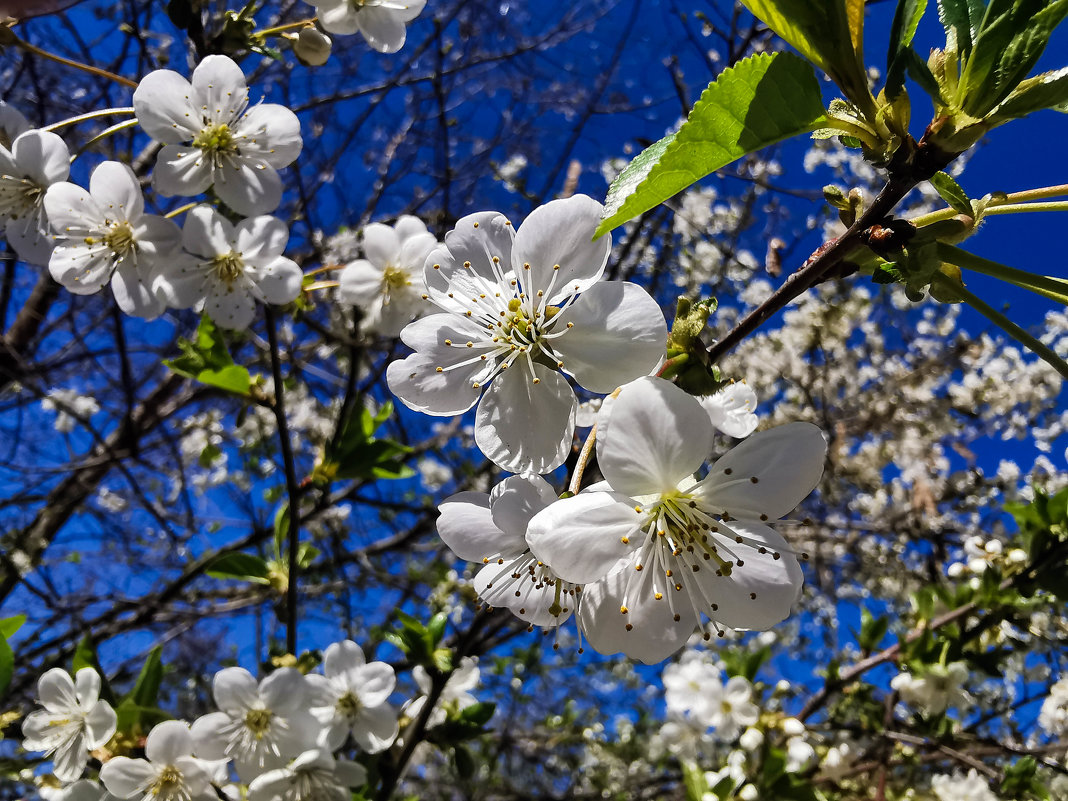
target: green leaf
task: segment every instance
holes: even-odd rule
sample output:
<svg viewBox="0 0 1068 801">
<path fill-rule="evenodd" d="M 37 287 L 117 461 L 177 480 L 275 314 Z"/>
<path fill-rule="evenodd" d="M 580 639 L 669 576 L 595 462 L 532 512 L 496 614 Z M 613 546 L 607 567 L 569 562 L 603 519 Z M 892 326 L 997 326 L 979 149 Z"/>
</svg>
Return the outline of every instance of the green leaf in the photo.
<svg viewBox="0 0 1068 801">
<path fill-rule="evenodd" d="M 218 329 L 208 316 L 204 315 L 199 323 L 194 340 L 178 339 L 178 347 L 183 354 L 174 360 L 165 360 L 164 364 L 176 373 L 235 394 L 248 395 L 251 384 L 248 370 L 235 364 Z"/>
<path fill-rule="evenodd" d="M 927 0 L 899 0 L 891 26 L 889 47 L 887 57 L 886 97 L 890 99 L 896 98 L 904 88 L 904 77 L 912 42 L 921 19 L 927 7 Z"/>
<path fill-rule="evenodd" d="M 286 543 L 290 526 L 289 507 L 288 500 L 281 504 L 276 512 L 273 523 L 275 554 L 278 561 L 282 561 L 283 555 L 287 552 Z"/>
<path fill-rule="evenodd" d="M 495 713 L 496 705 L 491 702 L 477 702 L 462 709 L 459 716 L 461 721 L 480 727 L 484 726 L 488 723 Z"/>
<path fill-rule="evenodd" d="M 463 779 L 470 779 L 474 774 L 476 767 L 474 759 L 468 749 L 461 745 L 457 745 L 453 750 L 454 760 L 458 775 Z"/>
<path fill-rule="evenodd" d="M 947 40 L 951 50 L 955 44 L 957 52 L 965 59 L 970 54 L 984 14 L 985 8 L 983 0 L 938 0 L 938 16 L 946 32 Z"/>
<path fill-rule="evenodd" d="M 1030 78 L 1020 83 L 1016 89 L 998 106 L 991 113 L 991 117 L 1006 121 L 1010 119 L 1023 117 L 1034 112 L 1046 109 L 1053 109 L 1064 113 L 1068 112 L 1068 66 Z"/>
<path fill-rule="evenodd" d="M 19 614 L 17 615 L 0 619 L 0 635 L 6 638 L 9 638 L 18 631 L 25 622 L 27 618 L 25 614 Z"/>
<path fill-rule="evenodd" d="M 875 651 L 889 630 L 889 620 L 886 616 L 874 617 L 867 608 L 863 608 L 861 630 L 858 643 L 864 653 Z"/>
<path fill-rule="evenodd" d="M 141 707 L 152 707 L 156 705 L 163 674 L 163 669 L 161 661 L 162 646 L 157 646 L 150 651 L 140 672 L 136 683 L 128 698 Z"/>
<path fill-rule="evenodd" d="M 205 571 L 207 575 L 214 578 L 243 580 L 263 584 L 269 584 L 269 567 L 263 559 L 255 555 L 238 552 L 228 552 L 220 555 L 213 560 Z"/>
<path fill-rule="evenodd" d="M 605 202 L 606 208 L 595 236 L 599 236 L 661 203 L 705 176 L 750 153 L 790 137 L 814 130 L 825 122 L 819 84 L 810 66 L 791 54 L 780 52 L 752 56 L 725 70 L 705 91 L 678 132 L 661 140 L 639 154 L 613 182 Z"/>
<path fill-rule="evenodd" d="M 857 3 L 837 0 L 739 0 L 747 9 L 810 61 L 821 68 L 841 89 L 847 98 L 862 109 L 874 110 L 862 56 L 862 47 L 855 47 L 855 41 L 862 37 L 862 21 L 858 21 Z"/>
<path fill-rule="evenodd" d="M 913 48 L 909 48 L 904 55 L 906 69 L 910 77 L 933 99 L 941 105 L 946 105 L 942 89 L 927 63 Z"/>
<path fill-rule="evenodd" d="M 974 213 L 971 202 L 966 193 L 950 175 L 941 171 L 931 177 L 930 182 L 945 202 L 956 211 L 970 216 Z"/>
<path fill-rule="evenodd" d="M 338 434 L 325 448 L 322 460 L 315 468 L 316 477 L 327 482 L 337 479 L 401 479 L 415 475 L 415 471 L 403 464 L 403 458 L 413 451 L 410 447 L 389 439 L 375 439 L 374 434 L 393 414 L 393 404 L 386 402 L 373 416 L 368 409 L 362 409 L 359 415 L 351 415 L 344 421 Z"/>
<path fill-rule="evenodd" d="M 0 632 L 0 699 L 4 698 L 13 676 L 14 654 L 4 635 Z"/>
</svg>

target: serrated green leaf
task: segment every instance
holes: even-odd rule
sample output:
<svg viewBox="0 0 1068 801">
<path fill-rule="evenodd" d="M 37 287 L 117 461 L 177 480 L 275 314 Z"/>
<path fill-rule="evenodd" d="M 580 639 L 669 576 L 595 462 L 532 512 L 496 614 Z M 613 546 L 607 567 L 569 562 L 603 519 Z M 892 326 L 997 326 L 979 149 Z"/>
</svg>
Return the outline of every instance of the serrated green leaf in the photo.
<svg viewBox="0 0 1068 801">
<path fill-rule="evenodd" d="M 13 676 L 14 658 L 14 653 L 5 636 L 0 632 L 0 699 L 4 698 Z"/>
<path fill-rule="evenodd" d="M 938 14 L 947 36 L 947 40 L 951 48 L 955 46 L 959 54 L 966 59 L 970 53 L 985 11 L 984 0 L 938 0 Z"/>
<path fill-rule="evenodd" d="M 946 100 L 942 93 L 942 89 L 927 63 L 913 48 L 909 48 L 904 55 L 905 67 L 908 74 L 926 93 L 940 105 L 946 105 Z"/>
<path fill-rule="evenodd" d="M 25 622 L 27 618 L 25 614 L 19 614 L 5 618 L 0 619 L 0 635 L 8 639 L 17 632 Z"/>
<path fill-rule="evenodd" d="M 887 58 L 886 95 L 889 99 L 895 98 L 903 90 L 905 73 L 912 42 L 921 19 L 927 7 L 927 0 L 898 0 L 890 32 L 890 39 Z"/>
<path fill-rule="evenodd" d="M 214 578 L 243 580 L 261 584 L 269 584 L 269 568 L 266 562 L 260 557 L 250 554 L 238 552 L 223 553 L 214 559 L 205 571 L 207 575 Z"/>
<path fill-rule="evenodd" d="M 945 202 L 955 210 L 963 214 L 973 215 L 973 208 L 971 202 L 966 193 L 950 175 L 941 171 L 931 177 L 930 182 Z"/>
<path fill-rule="evenodd" d="M 605 202 L 605 211 L 595 236 L 599 236 L 661 203 L 705 176 L 750 153 L 787 138 L 814 130 L 825 123 L 819 85 L 812 67 L 794 55 L 781 53 L 754 55 L 725 70 L 705 91 L 678 132 L 654 144 L 633 160 L 613 182 Z"/>
<path fill-rule="evenodd" d="M 175 359 L 163 361 L 165 365 L 176 373 L 235 394 L 247 395 L 251 385 L 248 369 L 235 364 L 218 329 L 208 315 L 201 318 L 193 340 L 179 338 L 178 345 L 182 355 Z"/>
<path fill-rule="evenodd" d="M 858 24 L 856 3 L 840 0 L 740 0 L 746 8 L 811 62 L 820 67 L 855 105 L 865 109 L 873 109 L 861 48 L 854 48 L 855 37 L 862 37 L 862 22 Z"/>
<path fill-rule="evenodd" d="M 1020 83 L 1016 89 L 998 106 L 992 111 L 990 116 L 999 121 L 1006 121 L 1010 119 L 1023 117 L 1040 110 L 1051 109 L 1064 113 L 1068 111 L 1068 66 L 1030 78 Z"/>
</svg>

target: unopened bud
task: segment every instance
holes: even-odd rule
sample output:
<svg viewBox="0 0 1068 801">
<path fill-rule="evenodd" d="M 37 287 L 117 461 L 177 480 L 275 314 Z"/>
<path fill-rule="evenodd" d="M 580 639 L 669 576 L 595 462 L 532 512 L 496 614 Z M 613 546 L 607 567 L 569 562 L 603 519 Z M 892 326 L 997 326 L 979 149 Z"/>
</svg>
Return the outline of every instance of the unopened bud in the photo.
<svg viewBox="0 0 1068 801">
<path fill-rule="evenodd" d="M 326 63 L 331 53 L 332 43 L 331 38 L 313 26 L 308 26 L 301 29 L 293 40 L 292 47 L 294 53 L 303 65 L 310 66 L 320 66 Z"/>
</svg>

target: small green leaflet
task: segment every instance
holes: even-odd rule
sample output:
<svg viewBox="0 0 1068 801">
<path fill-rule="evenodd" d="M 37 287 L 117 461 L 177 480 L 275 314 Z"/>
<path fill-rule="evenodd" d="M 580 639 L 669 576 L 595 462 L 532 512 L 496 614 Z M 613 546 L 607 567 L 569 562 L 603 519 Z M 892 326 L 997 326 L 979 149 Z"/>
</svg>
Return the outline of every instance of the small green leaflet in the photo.
<svg viewBox="0 0 1068 801">
<path fill-rule="evenodd" d="M 269 567 L 263 559 L 255 555 L 238 552 L 228 552 L 220 555 L 213 560 L 205 571 L 207 575 L 214 578 L 243 580 L 261 584 L 269 584 Z"/>
<path fill-rule="evenodd" d="M 0 633 L 0 698 L 4 697 L 13 675 L 14 654 L 4 635 Z"/>
<path fill-rule="evenodd" d="M 889 48 L 887 58 L 886 96 L 890 99 L 897 97 L 904 88 L 904 78 L 912 41 L 927 5 L 927 0 L 899 0 L 891 27 Z"/>
<path fill-rule="evenodd" d="M 594 234 L 598 237 L 661 203 L 705 176 L 748 154 L 788 138 L 814 130 L 826 123 L 818 81 L 811 65 L 790 53 L 757 54 L 724 71 L 705 91 L 678 132 L 662 139 L 639 154 L 615 180 L 609 190 L 601 223 Z"/>
<path fill-rule="evenodd" d="M 1023 117 L 1036 111 L 1047 109 L 1053 109 L 1064 113 L 1068 112 L 1068 66 L 1030 78 L 1020 83 L 1014 91 L 997 107 L 992 111 L 991 116 L 1000 121 Z"/>
<path fill-rule="evenodd" d="M 958 52 L 965 60 L 970 53 L 982 19 L 985 11 L 983 0 L 938 0 L 938 15 L 946 32 L 947 39 L 951 44 L 955 43 Z"/>
<path fill-rule="evenodd" d="M 971 202 L 966 193 L 952 177 L 946 173 L 939 171 L 929 180 L 943 200 L 956 211 L 970 216 L 974 213 Z"/>
<path fill-rule="evenodd" d="M 5 638 L 9 638 L 18 631 L 20 627 L 24 624 L 27 618 L 25 614 L 20 614 L 0 619 L 0 634 Z"/>
<path fill-rule="evenodd" d="M 208 316 L 204 315 L 199 323 L 194 340 L 178 339 L 178 345 L 183 354 L 176 359 L 164 361 L 165 365 L 175 372 L 203 383 L 240 395 L 248 395 L 251 384 L 248 369 L 235 364 L 218 329 Z"/>
</svg>

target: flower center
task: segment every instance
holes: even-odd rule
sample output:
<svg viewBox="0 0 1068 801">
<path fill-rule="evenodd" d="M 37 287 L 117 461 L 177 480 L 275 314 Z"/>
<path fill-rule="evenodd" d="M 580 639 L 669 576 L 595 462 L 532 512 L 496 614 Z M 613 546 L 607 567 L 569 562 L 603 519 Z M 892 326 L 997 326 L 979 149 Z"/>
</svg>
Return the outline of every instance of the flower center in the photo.
<svg viewBox="0 0 1068 801">
<path fill-rule="evenodd" d="M 218 155 L 235 153 L 237 148 L 234 142 L 234 137 L 228 125 L 224 123 L 219 123 L 203 128 L 193 141 L 193 146 L 203 150 L 207 155 L 215 160 Z"/>
<path fill-rule="evenodd" d="M 117 257 L 121 257 L 125 256 L 135 249 L 135 241 L 132 227 L 128 221 L 121 221 L 111 225 L 109 230 L 104 238 L 104 242 L 107 246 Z"/>
<path fill-rule="evenodd" d="M 241 254 L 232 251 L 215 257 L 211 262 L 211 267 L 217 278 L 228 286 L 232 286 L 235 281 L 244 273 L 244 265 Z"/>
<path fill-rule="evenodd" d="M 13 219 L 17 219 L 39 207 L 43 201 L 44 189 L 28 178 L 20 178 L 8 175 L 0 176 L 0 215 Z"/>
<path fill-rule="evenodd" d="M 339 698 L 336 704 L 336 708 L 341 715 L 350 720 L 354 719 L 359 712 L 362 706 L 358 697 L 353 692 L 347 692 Z"/>
<path fill-rule="evenodd" d="M 249 732 L 258 740 L 262 739 L 269 729 L 273 715 L 269 709 L 252 709 L 247 712 L 245 718 L 245 725 Z"/>
<path fill-rule="evenodd" d="M 381 281 L 382 294 L 386 296 L 387 302 L 390 295 L 402 290 L 407 286 L 410 286 L 412 282 L 409 273 L 405 270 L 391 264 L 386 266 Z"/>
<path fill-rule="evenodd" d="M 174 766 L 168 765 L 161 770 L 149 791 L 149 795 L 158 797 L 169 798 L 173 795 L 180 794 L 182 787 L 182 773 Z"/>
</svg>

